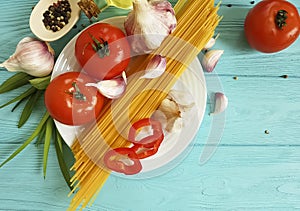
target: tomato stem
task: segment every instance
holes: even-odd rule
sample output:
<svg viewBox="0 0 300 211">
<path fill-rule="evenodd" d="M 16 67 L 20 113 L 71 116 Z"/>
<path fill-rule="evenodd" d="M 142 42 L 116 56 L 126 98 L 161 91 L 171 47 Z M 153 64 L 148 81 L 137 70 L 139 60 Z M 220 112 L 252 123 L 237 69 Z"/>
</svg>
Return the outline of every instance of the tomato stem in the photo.
<svg viewBox="0 0 300 211">
<path fill-rule="evenodd" d="M 277 26 L 281 31 L 285 25 L 286 27 L 286 19 L 288 18 L 287 13 L 288 15 L 288 12 L 284 10 L 279 10 L 276 15 L 275 20 L 275 22 Z"/>
<path fill-rule="evenodd" d="M 95 37 L 93 35 L 89 34 L 93 41 L 93 43 L 91 43 L 92 47 L 95 52 L 97 52 L 98 56 L 101 58 L 106 57 L 104 56 L 109 56 L 110 54 L 109 46 L 107 41 L 106 41 L 102 38 L 100 37 L 101 42 Z"/>
<path fill-rule="evenodd" d="M 66 91 L 66 93 L 67 93 L 74 96 L 75 98 L 75 99 L 83 101 L 86 101 L 86 96 L 82 93 L 81 93 L 79 88 L 76 83 L 77 82 L 73 82 L 72 85 L 72 87 L 76 90 L 74 91 Z"/>
</svg>

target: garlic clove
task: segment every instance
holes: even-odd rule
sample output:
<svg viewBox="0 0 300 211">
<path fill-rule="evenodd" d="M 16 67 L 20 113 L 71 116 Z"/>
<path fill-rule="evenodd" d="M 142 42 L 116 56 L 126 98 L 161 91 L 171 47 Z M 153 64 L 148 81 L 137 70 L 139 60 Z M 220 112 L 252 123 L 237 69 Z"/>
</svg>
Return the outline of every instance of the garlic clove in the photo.
<svg viewBox="0 0 300 211">
<path fill-rule="evenodd" d="M 158 109 L 164 113 L 167 118 L 168 119 L 175 116 L 180 116 L 180 112 L 178 104 L 176 102 L 166 98 L 167 99 L 164 99 L 161 103 L 161 104 Z"/>
<path fill-rule="evenodd" d="M 38 77 L 42 77 L 50 74 L 54 66 L 54 51 L 48 43 L 34 38 L 28 37 L 24 37 L 17 45 L 14 54 L 10 56 L 7 60 L 0 64 L 0 67 L 3 67 L 12 72 L 24 72 L 30 75 Z"/>
<path fill-rule="evenodd" d="M 204 46 L 203 50 L 207 50 L 213 47 L 214 46 L 216 41 L 215 38 L 210 38 L 210 39 L 206 45 Z"/>
<path fill-rule="evenodd" d="M 220 58 L 224 52 L 224 50 L 209 50 L 204 56 L 202 60 L 202 64 L 204 68 L 207 72 L 212 72 L 214 69 Z"/>
<path fill-rule="evenodd" d="M 91 86 L 96 87 L 101 94 L 106 97 L 110 99 L 116 99 L 122 96 L 124 93 L 126 89 L 126 80 L 123 79 L 125 78 L 114 78 L 116 79 L 104 80 L 97 83 L 87 83 L 86 86 Z"/>
<path fill-rule="evenodd" d="M 160 55 L 155 55 L 150 61 L 147 66 L 145 72 L 145 74 L 140 78 L 151 79 L 156 78 L 160 76 L 165 72 L 166 68 L 166 58 Z"/>
<path fill-rule="evenodd" d="M 215 100 L 214 111 L 211 113 L 210 114 L 212 115 L 221 113 L 226 110 L 226 109 L 228 105 L 228 98 L 222 93 L 218 92 L 216 93 L 215 94 Z"/>
<path fill-rule="evenodd" d="M 210 38 L 210 39 L 206 45 L 204 46 L 203 50 L 207 50 L 211 48 L 215 45 L 216 41 L 218 38 L 220 34 L 218 34 L 214 37 Z"/>
</svg>

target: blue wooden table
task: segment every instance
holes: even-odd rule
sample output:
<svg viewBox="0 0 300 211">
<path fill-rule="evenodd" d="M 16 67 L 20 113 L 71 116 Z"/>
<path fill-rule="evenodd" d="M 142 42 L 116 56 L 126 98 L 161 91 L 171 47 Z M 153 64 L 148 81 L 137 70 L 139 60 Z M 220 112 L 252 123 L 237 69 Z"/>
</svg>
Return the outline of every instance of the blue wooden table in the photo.
<svg viewBox="0 0 300 211">
<path fill-rule="evenodd" d="M 300 209 L 300 52 L 300 39 L 284 51 L 272 55 L 259 53 L 249 48 L 243 33 L 243 22 L 248 11 L 257 1 L 222 0 L 219 14 L 224 16 L 216 32 L 221 34 L 214 49 L 223 49 L 224 53 L 213 74 L 205 73 L 209 91 L 215 88 L 214 80 L 219 80 L 222 90 L 228 97 L 229 103 L 222 131 L 223 135 L 213 155 L 207 162 L 201 163 L 199 159 L 204 150 L 208 145 L 208 139 L 212 137 L 213 118 L 208 115 L 210 104 L 209 100 L 203 122 L 187 157 L 177 166 L 163 175 L 143 180 L 131 180 L 114 176 L 110 176 L 93 205 L 86 210 L 101 210 L 118 211 L 131 210 L 135 211 L 146 210 L 180 211 L 193 210 L 289 210 Z M 0 169 L 0 210 L 66 210 L 71 199 L 67 196 L 69 192 L 60 171 L 53 146 L 51 146 L 46 180 L 42 174 L 42 164 L 43 148 L 31 144 L 19 155 Z M 32 7 L 36 4 L 37 0 L 13 0 L 0 3 L 0 61 L 3 61 L 13 53 L 16 45 L 21 38 L 32 35 L 28 23 Z M 22 109 L 11 112 L 12 106 L 0 109 L 0 163 L 9 156 L 35 128 L 42 114 L 36 111 L 28 122 L 19 130 L 16 125 Z M 68 41 L 82 29 L 81 24 L 89 25 L 89 21 L 82 15 L 79 23 L 63 38 L 51 44 L 58 54 Z M 110 8 L 100 15 L 100 19 L 117 15 L 125 15 L 127 11 Z M 0 104 L 17 95 L 19 91 L 0 95 Z M 0 76 L 1 83 L 12 74 L 1 69 Z M 300 9 L 299 0 L 291 0 L 295 4 Z"/>
</svg>

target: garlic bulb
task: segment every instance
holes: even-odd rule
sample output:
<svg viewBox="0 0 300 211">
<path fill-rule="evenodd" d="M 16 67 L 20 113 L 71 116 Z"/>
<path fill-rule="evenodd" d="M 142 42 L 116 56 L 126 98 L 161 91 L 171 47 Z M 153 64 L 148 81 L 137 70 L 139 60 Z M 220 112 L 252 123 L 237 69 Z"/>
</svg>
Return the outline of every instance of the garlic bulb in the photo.
<svg viewBox="0 0 300 211">
<path fill-rule="evenodd" d="M 156 78 L 160 76 L 165 72 L 166 68 L 166 58 L 160 55 L 155 55 L 150 61 L 147 66 L 145 72 L 145 74 L 140 78 L 151 79 Z"/>
<path fill-rule="evenodd" d="M 153 50 L 159 47 L 164 39 L 168 35 L 176 28 L 177 22 L 174 10 L 171 4 L 166 0 L 132 0 L 133 4 L 133 9 L 128 15 L 125 21 L 124 26 L 130 43 L 133 51 L 137 53 L 149 53 Z"/>
<path fill-rule="evenodd" d="M 29 37 L 25 37 L 19 42 L 13 55 L 9 57 L 6 61 L 3 62 L 0 66 L 5 68 L 9 71 L 14 72 L 24 72 L 30 75 L 38 77 L 42 77 L 50 74 L 53 68 L 54 64 L 54 51 L 48 43 L 34 38 Z"/>
<path fill-rule="evenodd" d="M 222 113 L 227 108 L 228 104 L 228 99 L 223 93 L 217 92 L 215 94 L 215 101 L 214 110 L 211 114 L 210 112 L 211 115 Z"/>
<path fill-rule="evenodd" d="M 110 99 L 116 99 L 122 96 L 126 89 L 127 82 L 127 78 L 126 77 L 125 72 L 122 73 L 122 78 L 116 78 L 108 80 L 99 81 L 98 83 L 87 83 L 86 86 L 91 86 L 96 87 L 101 94 L 106 97 Z"/>
</svg>

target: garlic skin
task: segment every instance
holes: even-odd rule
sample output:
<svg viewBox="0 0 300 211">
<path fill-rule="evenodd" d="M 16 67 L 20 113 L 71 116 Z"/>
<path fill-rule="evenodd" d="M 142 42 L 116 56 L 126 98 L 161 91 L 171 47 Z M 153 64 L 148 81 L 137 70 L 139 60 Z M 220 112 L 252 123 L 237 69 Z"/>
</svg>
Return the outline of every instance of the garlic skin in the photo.
<svg viewBox="0 0 300 211">
<path fill-rule="evenodd" d="M 174 117 L 170 119 L 169 120 L 169 121 L 166 127 L 166 131 L 171 131 L 172 133 L 176 133 L 180 132 L 184 125 L 183 122 L 183 118 Z"/>
<path fill-rule="evenodd" d="M 30 75 L 37 77 L 41 77 L 49 75 L 52 71 L 54 66 L 54 51 L 48 43 L 31 37 L 24 37 L 17 45 L 14 54 L 10 56 L 7 60 L 3 62 L 0 66 L 5 68 L 9 71 L 14 72 L 24 72 Z"/>
<path fill-rule="evenodd" d="M 204 56 L 202 60 L 202 64 L 204 68 L 207 72 L 212 72 L 217 64 L 220 58 L 224 52 L 224 50 L 209 50 Z"/>
<path fill-rule="evenodd" d="M 132 0 L 133 5 L 133 9 L 128 15 L 124 23 L 125 30 L 132 48 L 133 52 L 140 53 L 149 53 L 160 46 L 165 37 L 169 35 L 176 28 L 177 22 L 175 15 L 175 12 L 170 2 L 166 0 Z"/>
<path fill-rule="evenodd" d="M 166 68 L 166 58 L 160 55 L 155 55 L 150 61 L 147 66 L 145 72 L 145 74 L 140 78 L 151 79 L 156 78 L 160 76 L 165 72 Z"/>
<path fill-rule="evenodd" d="M 122 96 L 126 89 L 127 81 L 127 79 L 125 74 L 123 71 L 122 76 L 122 78 L 116 78 L 108 80 L 104 80 L 100 81 L 97 83 L 87 83 L 86 86 L 91 86 L 96 87 L 101 94 L 106 97 L 110 99 L 116 99 Z"/>
<path fill-rule="evenodd" d="M 158 108 L 158 110 L 153 113 L 152 118 L 153 118 L 161 122 L 164 129 L 168 132 L 172 133 L 176 133 L 180 132 L 184 125 L 184 115 L 189 111 L 195 106 L 195 102 L 193 101 L 192 97 L 185 92 L 180 91 L 176 90 L 171 90 L 166 98 L 163 100 Z"/>
<path fill-rule="evenodd" d="M 214 111 L 209 115 L 213 115 L 221 113 L 226 110 L 226 109 L 228 105 L 228 99 L 225 95 L 225 94 L 218 92 L 216 93 L 215 94 L 215 100 Z"/>
<path fill-rule="evenodd" d="M 185 111 L 186 110 L 190 110 L 195 104 L 194 99 L 189 95 L 185 92 L 176 90 L 170 90 L 170 92 L 168 94 L 168 99 L 170 99 L 176 102 L 181 110 Z"/>
<path fill-rule="evenodd" d="M 180 132 L 180 128 L 181 129 L 177 123 L 176 128 L 175 127 L 174 129 L 174 124 L 177 119 L 181 119 L 181 113 L 178 106 L 175 101 L 170 100 L 172 99 L 165 98 L 162 102 L 157 111 L 154 112 L 151 117 L 152 118 L 158 121 L 162 122 L 162 127 L 168 132 L 173 133 Z"/>
<path fill-rule="evenodd" d="M 154 111 L 150 118 L 160 122 L 162 126 L 162 128 L 166 128 L 168 123 L 167 118 L 167 116 L 162 112 L 163 111 L 158 110 Z"/>
</svg>

